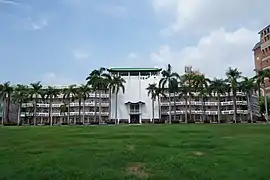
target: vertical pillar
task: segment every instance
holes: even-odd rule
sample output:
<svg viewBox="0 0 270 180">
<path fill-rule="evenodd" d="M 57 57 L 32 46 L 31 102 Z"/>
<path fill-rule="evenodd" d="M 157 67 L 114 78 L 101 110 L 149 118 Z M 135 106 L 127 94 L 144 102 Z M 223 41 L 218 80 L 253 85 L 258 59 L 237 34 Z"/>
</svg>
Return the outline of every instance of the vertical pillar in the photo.
<svg viewBox="0 0 270 180">
<path fill-rule="evenodd" d="M 139 118 L 140 120 L 139 121 L 141 125 L 142 122 L 142 114 L 141 107 L 141 103 L 139 103 L 139 108 L 140 114 Z"/>
</svg>

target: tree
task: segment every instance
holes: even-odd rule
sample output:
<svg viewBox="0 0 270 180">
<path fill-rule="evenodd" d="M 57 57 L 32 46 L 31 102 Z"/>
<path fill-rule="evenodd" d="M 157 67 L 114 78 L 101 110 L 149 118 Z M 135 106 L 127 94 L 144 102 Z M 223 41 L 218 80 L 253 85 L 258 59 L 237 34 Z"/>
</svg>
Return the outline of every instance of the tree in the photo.
<svg viewBox="0 0 270 180">
<path fill-rule="evenodd" d="M 109 118 L 111 118 L 111 103 L 112 89 L 113 83 L 112 85 L 112 80 L 113 80 L 111 75 L 107 73 L 103 73 L 103 75 L 102 75 L 104 78 L 104 84 L 107 90 L 108 88 L 109 92 L 109 110 L 108 108 L 109 114 Z"/>
<path fill-rule="evenodd" d="M 206 114 L 205 111 L 206 111 L 205 108 L 205 103 L 207 99 L 209 94 L 210 94 L 209 91 L 209 87 L 210 79 L 207 78 L 203 75 L 195 75 L 194 78 L 194 83 L 195 89 L 198 93 L 199 98 L 201 99 L 202 107 L 202 120 L 204 123 Z"/>
<path fill-rule="evenodd" d="M 252 110 L 251 101 L 252 95 L 254 91 L 256 88 L 256 83 L 255 83 L 253 78 L 251 78 L 243 77 L 243 81 L 241 83 L 241 89 L 245 94 L 247 98 L 248 108 L 249 113 L 250 117 L 251 123 L 253 123 L 253 114 Z"/>
<path fill-rule="evenodd" d="M 111 87 L 112 89 L 112 93 L 115 94 L 115 125 L 116 123 L 116 122 L 119 123 L 119 121 L 117 121 L 118 115 L 117 117 L 118 101 L 118 94 L 120 90 L 121 89 L 124 95 L 125 91 L 125 87 L 124 85 L 126 82 L 122 77 L 118 76 L 114 76 L 111 83 L 112 83 Z"/>
<path fill-rule="evenodd" d="M 169 123 L 171 123 L 171 99 L 172 85 L 170 85 L 174 82 L 178 80 L 176 79 L 180 79 L 180 77 L 177 73 L 173 72 L 172 73 L 172 68 L 170 64 L 169 63 L 167 69 L 162 71 L 162 77 L 159 82 L 159 88 L 162 88 L 163 90 L 168 89 L 169 97 L 168 95 L 169 99 Z"/>
<path fill-rule="evenodd" d="M 159 110 L 158 109 L 159 113 L 159 120 L 161 120 L 161 109 L 160 96 L 166 97 L 166 94 L 164 93 L 162 88 L 156 87 L 155 92 L 156 96 L 158 100 L 158 104 Z"/>
<path fill-rule="evenodd" d="M 236 95 L 238 88 L 239 90 L 239 84 L 238 80 L 241 78 L 241 74 L 243 74 L 236 68 L 234 69 L 230 67 L 227 71 L 226 73 L 228 84 L 229 82 L 231 93 L 232 91 L 233 103 L 233 110 L 234 108 L 233 120 L 236 124 L 237 122 L 237 110 L 236 97 L 237 93 Z"/>
<path fill-rule="evenodd" d="M 103 87 L 105 83 L 104 78 L 103 80 L 103 75 L 106 69 L 102 67 L 98 69 L 92 71 L 86 79 L 88 85 L 90 85 L 94 91 L 95 95 L 95 104 L 94 111 L 95 113 L 94 120 L 96 123 L 97 105 L 97 90 L 99 93 L 99 124 L 101 120 L 101 90 Z"/>
<path fill-rule="evenodd" d="M 67 98 L 68 104 L 68 124 L 70 124 L 70 103 L 75 100 L 74 99 L 76 92 L 76 85 L 72 85 L 68 86 L 69 87 L 63 89 L 63 95 L 64 93 L 63 98 L 63 100 L 66 100 Z"/>
<path fill-rule="evenodd" d="M 226 84 L 225 80 L 221 79 L 214 78 L 210 83 L 209 90 L 210 88 L 210 93 L 213 93 L 216 97 L 217 95 L 218 107 L 218 123 L 222 122 L 221 121 L 221 101 L 220 99 L 221 95 L 225 94 L 226 92 Z"/>
<path fill-rule="evenodd" d="M 51 127 L 53 125 L 53 121 L 52 108 L 52 103 L 53 99 L 59 97 L 57 96 L 61 94 L 60 93 L 59 89 L 55 89 L 54 87 L 50 86 L 49 85 L 47 89 L 45 89 L 45 98 L 48 99 L 49 99 L 49 113 L 50 123 Z"/>
<path fill-rule="evenodd" d="M 0 97 L 2 97 L 3 101 L 3 112 L 4 116 L 2 118 L 2 125 L 4 121 L 4 118 L 7 123 L 11 122 L 10 121 L 9 117 L 10 105 L 11 95 L 13 91 L 13 87 L 11 87 L 10 82 L 6 82 L 0 86 Z"/>
<path fill-rule="evenodd" d="M 150 96 L 152 101 L 152 122 L 153 124 L 155 119 L 154 114 L 154 109 L 155 111 L 154 106 L 154 102 L 156 101 L 157 93 L 156 95 L 157 84 L 155 83 L 151 84 L 149 84 L 149 85 L 146 89 L 148 92 L 148 96 Z"/>
<path fill-rule="evenodd" d="M 34 125 L 36 125 L 37 109 L 37 102 L 40 94 L 42 90 L 42 86 L 40 81 L 36 83 L 32 83 L 30 84 L 31 86 L 30 92 L 31 94 L 31 99 L 35 100 L 34 101 L 34 116 L 33 114 L 34 120 Z"/>
<path fill-rule="evenodd" d="M 191 73 L 187 73 L 185 74 L 181 77 L 182 83 L 182 85 L 184 85 L 186 89 L 188 95 L 189 103 L 188 102 L 189 106 L 189 110 L 190 119 L 191 121 L 192 117 L 191 102 L 191 98 L 195 95 L 193 94 L 194 88 L 194 81 L 195 75 L 192 71 Z"/>
<path fill-rule="evenodd" d="M 176 93 L 179 93 L 179 89 L 180 91 L 179 86 L 179 81 L 178 83 L 177 79 L 173 78 L 171 85 L 171 88 L 169 88 L 173 94 L 174 108 L 174 121 L 176 121 L 176 113 L 177 115 L 176 110 Z"/>
<path fill-rule="evenodd" d="M 183 97 L 185 101 L 185 121 L 187 124 L 188 120 L 188 95 L 189 91 L 188 87 L 184 82 L 182 78 L 181 79 L 179 83 L 179 98 L 181 99 Z"/>
<path fill-rule="evenodd" d="M 26 102 L 29 96 L 29 90 L 27 86 L 25 85 L 17 84 L 17 85 L 14 90 L 14 93 L 12 95 L 12 99 L 14 103 L 18 105 L 18 109 L 17 114 L 18 115 L 17 120 L 17 125 L 19 126 L 21 123 L 21 115 L 22 103 Z"/>
<path fill-rule="evenodd" d="M 84 123 L 85 115 L 85 102 L 88 97 L 89 99 L 89 94 L 91 90 L 89 86 L 87 85 L 82 84 L 81 86 L 77 88 L 76 95 L 76 99 L 78 99 L 79 103 L 79 116 L 80 120 L 84 125 L 85 121 Z M 83 100 L 83 111 L 82 120 L 81 117 L 81 103 Z"/>
</svg>

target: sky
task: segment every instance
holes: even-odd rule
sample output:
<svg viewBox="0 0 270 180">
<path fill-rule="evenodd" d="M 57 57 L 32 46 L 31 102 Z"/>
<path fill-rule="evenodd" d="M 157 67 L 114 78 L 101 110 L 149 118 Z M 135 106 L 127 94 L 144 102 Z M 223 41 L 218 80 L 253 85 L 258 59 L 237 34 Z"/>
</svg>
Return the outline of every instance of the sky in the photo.
<svg viewBox="0 0 270 180">
<path fill-rule="evenodd" d="M 254 67 L 252 48 L 259 39 L 258 32 L 270 23 L 270 18 L 267 9 L 268 0 L 228 0 L 224 1 L 218 0 L 0 0 L 0 83 L 9 81 L 13 84 L 21 83 L 26 84 L 39 81 L 47 85 L 63 85 L 84 83 L 87 76 L 92 70 L 101 67 L 156 67 L 165 68 L 169 62 L 172 66 L 174 72 L 184 73 L 184 66 L 189 65 L 210 77 L 224 77 L 226 70 L 230 67 L 238 68 L 246 76 L 252 76 Z"/>
</svg>

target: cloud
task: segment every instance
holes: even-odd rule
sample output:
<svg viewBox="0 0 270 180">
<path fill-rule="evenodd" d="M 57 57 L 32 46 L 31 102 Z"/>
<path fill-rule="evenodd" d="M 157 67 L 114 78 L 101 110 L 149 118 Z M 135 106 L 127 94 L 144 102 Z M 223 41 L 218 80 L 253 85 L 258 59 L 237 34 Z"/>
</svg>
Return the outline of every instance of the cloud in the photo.
<svg viewBox="0 0 270 180">
<path fill-rule="evenodd" d="M 268 0 L 257 0 L 259 1 L 251 0 L 229 0 L 225 1 L 209 0 L 153 0 L 153 7 L 156 12 L 162 16 L 166 14 L 168 26 L 161 32 L 164 34 L 170 35 L 173 33 L 178 32 L 182 30 L 189 30 L 198 31 L 216 29 L 222 27 L 239 27 L 239 25 L 246 27 L 247 26 L 251 27 L 254 26 L 259 27 L 263 26 L 267 23 L 269 23 L 268 15 L 268 11 L 264 11 L 266 4 L 269 4 Z"/>
<path fill-rule="evenodd" d="M 78 60 L 82 60 L 87 59 L 89 58 L 89 54 L 86 52 L 82 50 L 78 49 L 74 50 L 72 52 L 73 57 Z"/>
<path fill-rule="evenodd" d="M 49 72 L 49 73 L 44 74 L 41 79 L 42 79 L 42 83 L 45 85 L 54 85 L 56 86 L 60 85 L 64 85 L 77 84 L 78 82 L 76 80 L 66 77 L 62 75 L 57 74 L 53 72 Z"/>
<path fill-rule="evenodd" d="M 252 31 L 245 28 L 241 28 L 235 31 L 227 31 L 221 28 L 212 32 L 208 35 L 200 38 L 197 44 L 193 46 L 187 46 L 180 50 L 173 50 L 171 46 L 167 45 L 161 46 L 158 52 L 150 53 L 150 59 L 156 64 L 165 67 L 168 63 L 172 64 L 174 70 L 180 73 L 184 73 L 184 66 L 189 65 L 193 66 L 194 69 L 198 69 L 205 74 L 210 77 L 224 77 L 225 72 L 230 66 L 240 68 L 244 75 L 249 76 L 253 75 L 254 64 L 253 60 L 252 49 L 254 45 L 259 39 L 257 31 Z"/>
<path fill-rule="evenodd" d="M 138 54 L 132 52 L 128 54 L 128 58 L 133 59 L 134 59 L 138 58 Z"/>
<path fill-rule="evenodd" d="M 49 24 L 47 19 L 43 18 L 38 20 L 39 21 L 33 21 L 30 17 L 28 20 L 30 28 L 29 26 L 29 30 L 34 30 L 32 31 L 40 30 L 48 26 Z"/>
<path fill-rule="evenodd" d="M 17 1 L 7 0 L 0 0 L 0 4 L 14 5 L 20 5 L 20 3 L 16 2 Z"/>
</svg>

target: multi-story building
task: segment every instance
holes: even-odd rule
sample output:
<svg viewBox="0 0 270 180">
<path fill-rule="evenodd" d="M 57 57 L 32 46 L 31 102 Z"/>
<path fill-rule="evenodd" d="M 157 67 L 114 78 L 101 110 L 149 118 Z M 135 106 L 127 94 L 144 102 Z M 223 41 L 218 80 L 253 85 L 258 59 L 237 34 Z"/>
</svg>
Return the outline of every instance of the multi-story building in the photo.
<svg viewBox="0 0 270 180">
<path fill-rule="evenodd" d="M 269 25 L 263 29 L 259 32 L 260 36 L 260 41 L 254 46 L 253 50 L 254 54 L 255 70 L 256 71 L 268 69 L 270 69 L 270 25 Z M 269 80 L 265 80 L 265 94 L 270 94 L 270 84 Z"/>
<path fill-rule="evenodd" d="M 79 116 L 79 102 L 76 100 L 70 103 L 70 122 L 73 123 L 83 121 L 85 123 L 95 123 L 99 122 L 104 123 L 112 122 L 127 123 L 141 123 L 152 122 L 153 111 L 152 110 L 152 101 L 146 89 L 150 84 L 158 84 L 161 78 L 161 69 L 155 68 L 112 68 L 107 71 L 112 75 L 119 75 L 126 81 L 125 85 L 125 93 L 120 89 L 118 94 L 113 94 L 110 96 L 108 90 L 97 93 L 97 97 L 95 100 L 95 94 L 91 93 L 89 98 L 86 101 L 84 111 L 84 119 L 82 120 L 83 112 L 83 108 L 81 108 L 81 119 Z M 171 107 L 172 120 L 175 117 L 178 122 L 185 120 L 185 100 L 176 94 L 175 98 L 171 93 L 171 99 L 169 99 L 168 92 L 165 91 L 166 97 L 160 97 L 161 102 L 160 107 L 157 99 L 154 103 L 154 120 L 162 122 L 169 120 L 169 101 L 171 101 L 172 109 Z M 67 111 L 63 111 L 63 107 L 67 107 L 67 102 L 63 99 L 63 95 L 59 95 L 58 97 L 53 99 L 52 108 L 53 124 L 68 123 Z M 37 124 L 49 124 L 50 120 L 49 115 L 49 102 L 39 97 L 37 105 Z M 210 120 L 213 122 L 217 122 L 218 112 L 218 104 L 217 97 L 214 95 L 207 97 L 207 102 L 205 102 L 205 112 L 207 116 L 206 120 Z M 233 110 L 232 94 L 228 94 L 221 97 L 221 108 L 222 120 L 232 120 L 234 111 Z M 249 118 L 246 95 L 241 92 L 237 92 L 237 115 L 238 119 L 247 120 Z M 191 101 L 191 119 L 197 121 L 201 121 L 202 109 L 202 102 L 194 91 Z M 24 123 L 33 123 L 33 102 L 25 103 L 24 102 L 21 116 L 24 120 Z M 253 109 L 252 112 L 256 117 L 258 114 L 258 100 L 256 95 L 251 100 Z M 96 111 L 96 117 L 95 114 L 95 101 L 97 102 Z M 99 101 L 99 94 L 101 94 L 101 101 Z M 101 103 L 101 107 L 99 110 L 99 103 Z"/>
<path fill-rule="evenodd" d="M 84 109 L 83 107 L 83 103 L 81 103 L 81 117 L 79 117 L 79 100 L 75 100 L 70 103 L 70 117 L 69 122 L 72 123 L 91 123 L 89 122 L 95 123 L 99 123 L 108 122 L 109 112 L 109 95 L 108 91 L 102 91 L 97 93 L 95 99 L 95 94 L 91 93 L 84 103 Z M 63 94 L 58 95 L 60 96 L 53 98 L 52 106 L 52 110 L 53 124 L 64 124 L 68 123 L 68 114 L 67 109 L 68 105 L 67 100 L 63 99 Z M 50 124 L 50 120 L 49 113 L 50 105 L 49 100 L 45 100 L 40 97 L 39 96 L 37 104 L 37 116 L 36 120 L 37 124 Z M 25 123 L 33 124 L 34 105 L 32 100 L 32 102 L 22 104 L 22 109 L 21 116 Z M 54 87 L 62 89 L 66 87 Z M 97 105 L 95 108 L 95 103 Z M 84 115 L 82 114 L 84 110 Z M 84 119 L 81 118 L 84 116 Z M 100 99 L 99 97 L 100 94 Z"/>
</svg>

